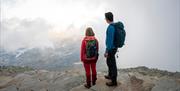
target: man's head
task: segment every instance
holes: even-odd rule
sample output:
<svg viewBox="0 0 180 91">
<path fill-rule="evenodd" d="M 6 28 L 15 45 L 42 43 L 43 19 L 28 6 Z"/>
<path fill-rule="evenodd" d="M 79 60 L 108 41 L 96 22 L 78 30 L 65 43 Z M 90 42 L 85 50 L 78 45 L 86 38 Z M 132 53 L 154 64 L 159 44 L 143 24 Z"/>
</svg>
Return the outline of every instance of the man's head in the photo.
<svg viewBox="0 0 180 91">
<path fill-rule="evenodd" d="M 105 18 L 107 23 L 109 23 L 113 22 L 113 16 L 112 12 L 109 12 L 105 13 Z"/>
</svg>

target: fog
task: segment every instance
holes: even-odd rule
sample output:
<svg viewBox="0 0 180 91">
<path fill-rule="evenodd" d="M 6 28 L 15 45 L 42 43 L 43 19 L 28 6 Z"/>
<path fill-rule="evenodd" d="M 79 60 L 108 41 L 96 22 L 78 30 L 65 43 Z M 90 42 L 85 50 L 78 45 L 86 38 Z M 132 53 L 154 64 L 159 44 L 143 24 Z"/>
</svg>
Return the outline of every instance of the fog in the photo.
<svg viewBox="0 0 180 91">
<path fill-rule="evenodd" d="M 157 68 L 165 70 L 174 71 L 180 71 L 180 0 L 135 0 L 92 0 L 65 0 L 67 1 L 59 0 L 1 0 L 1 14 L 0 47 L 8 51 L 15 51 L 20 48 L 50 48 L 55 49 L 60 46 L 67 46 L 68 42 L 74 43 L 77 47 L 77 49 L 80 49 L 80 41 L 84 36 L 85 29 L 89 26 L 93 28 L 100 43 L 100 56 L 104 61 L 103 54 L 105 50 L 105 36 L 107 25 L 104 19 L 104 13 L 110 11 L 114 14 L 115 21 L 123 21 L 127 35 L 125 45 L 123 48 L 119 49 L 118 55 L 117 62 L 119 68 L 123 68 L 139 66 L 145 66 L 153 68 Z M 76 60 L 80 60 L 78 56 Z"/>
</svg>

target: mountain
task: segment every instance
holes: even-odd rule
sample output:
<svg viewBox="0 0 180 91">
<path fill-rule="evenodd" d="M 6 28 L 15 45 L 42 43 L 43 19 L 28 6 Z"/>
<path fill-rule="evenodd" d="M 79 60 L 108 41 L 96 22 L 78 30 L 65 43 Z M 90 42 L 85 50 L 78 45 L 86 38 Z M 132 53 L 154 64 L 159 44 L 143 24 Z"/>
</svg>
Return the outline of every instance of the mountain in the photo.
<svg viewBox="0 0 180 91">
<path fill-rule="evenodd" d="M 11 66 L 9 65 L 18 66 L 27 66 L 38 69 L 46 69 L 50 70 L 51 69 L 55 70 L 57 69 L 61 69 L 65 67 L 71 67 L 74 63 L 79 61 L 79 52 L 76 51 L 79 51 L 77 47 L 75 46 L 66 46 L 65 48 L 61 47 L 53 49 L 54 48 L 46 48 L 42 49 L 38 48 L 20 48 L 15 51 L 11 52 L 12 51 L 6 51 L 1 49 L 0 52 L 0 66 Z"/>
<path fill-rule="evenodd" d="M 98 71 L 98 77 L 97 84 L 89 89 L 84 88 L 83 85 L 85 81 L 84 71 L 83 69 L 73 68 L 68 70 L 60 71 L 37 70 L 29 69 L 26 71 L 27 68 L 19 67 L 13 67 L 17 70 L 11 70 L 14 68 L 12 67 L 1 67 L 0 72 L 0 91 L 180 91 L 180 72 L 172 72 L 164 71 L 156 69 L 150 69 L 146 67 L 140 67 L 123 69 L 119 69 L 118 72 L 118 86 L 116 87 L 109 87 L 105 85 L 105 82 L 108 82 L 108 80 L 104 79 L 103 75 L 107 74 L 107 71 Z M 21 71 L 16 71 L 18 70 L 23 70 Z"/>
</svg>

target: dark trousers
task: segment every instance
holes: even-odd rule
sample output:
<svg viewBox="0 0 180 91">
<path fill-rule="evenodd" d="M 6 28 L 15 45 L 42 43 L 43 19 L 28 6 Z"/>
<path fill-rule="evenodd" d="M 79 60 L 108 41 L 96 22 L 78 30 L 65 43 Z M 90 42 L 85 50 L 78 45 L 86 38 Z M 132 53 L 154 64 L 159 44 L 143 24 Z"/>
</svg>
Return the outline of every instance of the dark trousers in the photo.
<svg viewBox="0 0 180 91">
<path fill-rule="evenodd" d="M 117 81 L 117 69 L 116 62 L 115 55 L 117 51 L 117 49 L 113 49 L 109 51 L 108 54 L 107 60 L 106 60 L 108 68 L 108 74 L 110 77 L 112 81 L 112 82 L 116 83 Z"/>
</svg>

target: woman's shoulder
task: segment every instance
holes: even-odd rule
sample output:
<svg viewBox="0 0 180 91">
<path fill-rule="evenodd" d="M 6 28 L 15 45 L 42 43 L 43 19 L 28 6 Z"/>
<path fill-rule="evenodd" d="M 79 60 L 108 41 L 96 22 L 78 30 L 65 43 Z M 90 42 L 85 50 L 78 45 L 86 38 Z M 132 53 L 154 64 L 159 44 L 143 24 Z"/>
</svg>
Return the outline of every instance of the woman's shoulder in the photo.
<svg viewBox="0 0 180 91">
<path fill-rule="evenodd" d="M 94 36 L 88 36 L 84 37 L 82 41 L 91 40 L 97 40 L 98 42 L 98 39 Z"/>
</svg>

